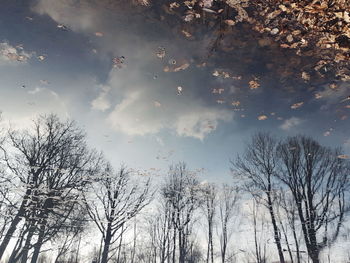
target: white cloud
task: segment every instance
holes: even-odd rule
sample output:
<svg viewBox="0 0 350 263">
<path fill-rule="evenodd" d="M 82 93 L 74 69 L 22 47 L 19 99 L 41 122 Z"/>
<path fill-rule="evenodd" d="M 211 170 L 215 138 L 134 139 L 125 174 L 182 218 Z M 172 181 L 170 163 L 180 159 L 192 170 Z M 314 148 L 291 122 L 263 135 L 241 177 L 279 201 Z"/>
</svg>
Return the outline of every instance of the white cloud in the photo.
<svg viewBox="0 0 350 263">
<path fill-rule="evenodd" d="M 31 54 L 30 54 L 25 51 L 24 51 L 22 47 L 14 47 L 9 44 L 10 43 L 4 42 L 0 42 L 0 65 L 4 64 L 6 65 L 11 64 L 26 63 L 27 61 L 31 56 Z"/>
<path fill-rule="evenodd" d="M 87 5 L 74 3 L 76 2 L 72 0 L 63 1 L 51 0 L 39 0 L 33 8 L 34 11 L 40 14 L 46 14 L 50 16 L 54 20 L 57 22 L 68 26 L 69 29 L 77 30 L 85 30 L 90 28 L 93 26 L 94 18 L 94 10 Z"/>
<path fill-rule="evenodd" d="M 105 111 L 111 108 L 111 104 L 108 97 L 109 95 L 110 88 L 108 87 L 102 87 L 102 91 L 100 93 L 98 97 L 91 102 L 91 106 L 93 110 Z"/>
<path fill-rule="evenodd" d="M 59 95 L 53 91 L 49 89 L 41 89 L 41 90 L 32 94 L 27 94 L 23 96 L 18 96 L 15 94 L 9 95 L 5 97 L 0 97 L 0 103 L 4 122 L 8 124 L 10 123 L 15 128 L 24 128 L 31 124 L 33 119 L 34 119 L 40 115 L 54 113 L 63 118 L 69 117 L 65 103 Z"/>
<path fill-rule="evenodd" d="M 281 126 L 280 124 L 280 128 L 287 131 L 299 125 L 303 122 L 300 118 L 295 117 L 291 117 L 291 118 L 285 120 Z"/>
<path fill-rule="evenodd" d="M 107 120 L 113 128 L 114 130 L 119 131 L 131 136 L 138 135 L 154 134 L 160 131 L 164 126 L 159 120 L 150 114 L 146 114 L 151 112 L 152 104 L 148 105 L 142 102 L 142 97 L 140 91 L 136 91 L 129 94 L 123 99 L 121 103 L 117 104 L 114 109 L 109 115 Z"/>
<path fill-rule="evenodd" d="M 104 37 L 99 39 L 99 51 L 96 56 L 108 56 L 110 62 L 114 56 L 125 56 L 125 66 L 119 69 L 115 68 L 110 70 L 109 79 L 105 85 L 109 89 L 103 89 L 90 104 L 92 109 L 104 112 L 110 110 L 106 115 L 107 122 L 114 130 L 130 136 L 141 136 L 158 133 L 164 130 L 173 130 L 178 136 L 191 137 L 202 140 L 210 133 L 216 130 L 221 121 L 231 121 L 234 113 L 229 109 L 218 109 L 218 106 L 209 106 L 207 102 L 200 99 L 196 93 L 200 87 L 199 84 L 186 85 L 186 93 L 178 97 L 177 89 L 181 72 L 173 73 L 168 73 L 156 79 L 149 77 L 159 73 L 160 67 L 162 62 L 156 57 L 155 53 L 161 41 L 172 56 L 165 58 L 189 63 L 188 58 L 206 50 L 203 44 L 179 50 L 179 44 L 170 39 L 166 41 L 163 36 L 150 40 L 147 33 L 149 29 L 146 25 L 141 29 L 139 24 L 135 26 L 132 22 L 124 26 L 117 21 L 111 27 L 110 20 L 106 19 L 101 8 L 95 8 L 84 2 L 74 5 L 72 0 L 67 0 L 64 5 L 60 1 L 48 0 L 40 0 L 34 9 L 41 14 L 48 14 L 58 23 L 64 24 L 69 28 L 91 34 L 100 30 L 104 32 Z M 102 0 L 98 5 L 104 5 Z M 187 79 L 181 79 L 184 83 Z M 189 79 L 189 83 L 194 82 Z"/>
<path fill-rule="evenodd" d="M 42 91 L 44 89 L 37 87 L 35 89 L 31 90 L 28 91 L 28 93 L 33 95 L 38 93 Z"/>
<path fill-rule="evenodd" d="M 188 137 L 193 137 L 202 140 L 204 139 L 204 137 L 216 129 L 218 125 L 219 121 L 230 121 L 233 117 L 232 113 L 225 110 L 219 110 L 210 108 L 202 107 L 197 108 L 199 109 L 194 109 L 187 113 L 180 115 L 175 123 L 175 128 L 178 135 Z"/>
<path fill-rule="evenodd" d="M 121 103 L 117 104 L 113 111 L 108 115 L 108 121 L 115 130 L 120 131 L 128 135 L 138 135 L 155 134 L 165 129 L 170 129 L 175 131 L 180 136 L 196 138 L 202 140 L 210 133 L 216 129 L 220 121 L 230 121 L 233 117 L 233 113 L 225 110 L 220 110 L 213 108 L 203 106 L 198 104 L 190 106 L 181 104 L 174 108 L 169 109 L 166 104 L 159 107 L 155 107 L 151 100 L 146 98 L 146 94 L 141 91 L 134 91 L 126 96 Z M 162 98 L 170 103 L 170 99 Z"/>
</svg>

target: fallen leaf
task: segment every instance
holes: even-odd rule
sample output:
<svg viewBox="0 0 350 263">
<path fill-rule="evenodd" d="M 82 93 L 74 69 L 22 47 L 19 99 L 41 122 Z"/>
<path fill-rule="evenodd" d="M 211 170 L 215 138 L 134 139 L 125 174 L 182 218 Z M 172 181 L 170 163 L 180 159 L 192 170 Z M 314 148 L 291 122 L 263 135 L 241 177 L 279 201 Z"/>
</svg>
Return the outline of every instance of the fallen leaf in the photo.
<svg viewBox="0 0 350 263">
<path fill-rule="evenodd" d="M 333 84 L 330 84 L 329 88 L 334 90 L 337 89 L 337 85 L 335 83 L 331 83 Z"/>
<path fill-rule="evenodd" d="M 302 76 L 301 74 L 302 78 L 303 79 L 306 81 L 309 81 L 310 79 L 310 75 L 306 72 L 302 72 Z"/>
<path fill-rule="evenodd" d="M 185 63 L 181 65 L 182 66 L 177 67 L 172 71 L 176 72 L 181 71 L 186 69 L 191 65 L 189 63 Z"/>
<path fill-rule="evenodd" d="M 185 37 L 190 38 L 192 37 L 192 33 L 191 35 L 188 31 L 185 30 L 182 30 L 181 32 Z"/>
<path fill-rule="evenodd" d="M 46 56 L 42 55 L 38 55 L 40 56 L 37 56 L 37 59 L 40 61 L 42 61 L 46 59 Z"/>
<path fill-rule="evenodd" d="M 252 89 L 257 89 L 261 86 L 260 85 L 257 81 L 257 79 L 249 81 L 249 88 Z"/>
<path fill-rule="evenodd" d="M 322 97 L 322 95 L 318 93 L 316 93 L 315 95 L 314 93 L 315 99 L 321 99 Z"/>
<path fill-rule="evenodd" d="M 342 155 L 338 155 L 337 158 L 342 159 L 349 159 L 350 157 L 349 155 L 343 154 Z"/>
<path fill-rule="evenodd" d="M 297 103 L 296 103 L 292 105 L 291 104 L 291 109 L 296 109 L 301 107 L 304 103 L 305 102 L 299 102 Z"/>
<path fill-rule="evenodd" d="M 237 23 L 233 20 L 229 19 L 228 20 L 224 20 L 224 21 L 227 25 L 232 26 L 236 24 Z"/>
<path fill-rule="evenodd" d="M 231 104 L 231 105 L 236 107 L 240 106 L 241 102 L 240 104 L 240 101 L 233 101 Z"/>
<path fill-rule="evenodd" d="M 177 95 L 182 95 L 183 88 L 180 86 L 178 86 L 177 89 Z"/>
<path fill-rule="evenodd" d="M 323 136 L 325 136 L 325 137 L 330 135 L 332 133 L 329 131 L 325 131 L 327 132 L 324 132 Z"/>
<path fill-rule="evenodd" d="M 260 115 L 259 117 L 258 115 L 258 120 L 266 120 L 268 117 L 265 115 Z"/>
<path fill-rule="evenodd" d="M 166 51 L 164 47 L 159 47 L 157 51 L 156 52 L 156 56 L 161 59 L 163 59 L 166 55 Z"/>
</svg>

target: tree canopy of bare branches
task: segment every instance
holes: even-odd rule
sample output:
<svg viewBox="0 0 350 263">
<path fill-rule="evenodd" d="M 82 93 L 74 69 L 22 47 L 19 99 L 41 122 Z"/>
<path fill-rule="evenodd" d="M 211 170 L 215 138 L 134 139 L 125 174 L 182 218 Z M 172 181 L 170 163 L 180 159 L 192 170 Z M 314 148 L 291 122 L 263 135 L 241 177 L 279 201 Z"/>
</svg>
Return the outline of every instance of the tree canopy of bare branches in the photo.
<svg viewBox="0 0 350 263">
<path fill-rule="evenodd" d="M 281 168 L 278 173 L 278 178 L 287 185 L 293 195 L 301 224 L 305 243 L 309 254 L 314 263 L 320 262 L 319 255 L 320 251 L 328 245 L 333 243 L 336 239 L 338 235 L 346 213 L 350 210 L 346 204 L 347 192 L 349 186 L 347 176 L 349 173 L 349 162 L 339 157 L 341 153 L 339 149 L 332 149 L 322 146 L 314 140 L 310 138 L 302 136 L 297 136 L 286 139 L 278 147 L 278 155 L 282 163 Z"/>
<path fill-rule="evenodd" d="M 114 171 L 108 164 L 100 178 L 97 179 L 96 184 L 91 188 L 91 200 L 89 198 L 90 194 L 85 194 L 86 207 L 89 215 L 102 235 L 104 244 L 102 254 L 101 263 L 107 263 L 109 259 L 110 246 L 114 244 L 118 239 L 114 238 L 119 231 L 122 235 L 126 223 L 135 216 L 151 201 L 152 195 L 150 191 L 150 180 L 148 180 L 143 184 L 140 185 L 135 182 L 132 182 L 131 173 L 126 167 L 121 167 L 119 171 Z"/>
</svg>

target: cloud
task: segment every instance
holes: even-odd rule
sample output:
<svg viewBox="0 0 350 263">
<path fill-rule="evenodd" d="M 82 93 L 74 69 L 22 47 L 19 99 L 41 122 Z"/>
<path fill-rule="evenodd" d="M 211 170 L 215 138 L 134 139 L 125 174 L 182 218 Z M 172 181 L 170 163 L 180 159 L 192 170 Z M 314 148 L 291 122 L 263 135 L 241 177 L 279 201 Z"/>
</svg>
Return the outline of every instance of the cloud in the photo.
<svg viewBox="0 0 350 263">
<path fill-rule="evenodd" d="M 219 110 L 210 108 L 202 107 L 204 108 L 199 108 L 188 113 L 183 115 L 179 116 L 175 124 L 175 128 L 178 135 L 187 137 L 191 137 L 203 140 L 206 135 L 217 129 L 219 121 L 227 121 L 225 122 L 231 121 L 233 117 L 232 113 L 224 110 Z"/>
<path fill-rule="evenodd" d="M 299 125 L 304 121 L 299 118 L 295 117 L 291 117 L 291 118 L 285 120 L 281 126 L 280 124 L 280 128 L 286 131 L 287 131 Z"/>
<path fill-rule="evenodd" d="M 35 89 L 31 90 L 28 91 L 28 94 L 32 94 L 33 95 L 38 93 L 42 91 L 44 89 L 37 87 Z"/>
<path fill-rule="evenodd" d="M 0 98 L 1 111 L 3 112 L 3 120 L 7 123 L 11 123 L 12 126 L 16 128 L 25 128 L 31 125 L 33 119 L 34 119 L 40 115 L 54 113 L 63 118 L 69 117 L 67 110 L 66 104 L 58 94 L 50 89 L 43 88 L 39 91 L 35 89 L 33 90 L 37 92 L 31 94 L 27 94 L 19 96 L 15 93 L 5 96 Z"/>
<path fill-rule="evenodd" d="M 83 1 L 76 5 L 70 0 L 63 5 L 60 1 L 46 0 L 40 0 L 34 9 L 41 14 L 49 14 L 57 23 L 61 23 L 76 31 L 94 35 L 96 31 L 102 31 L 104 35 L 98 39 L 98 51 L 96 55 L 103 59 L 107 58 L 112 65 L 113 58 L 123 56 L 125 61 L 122 68 L 111 68 L 108 79 L 102 86 L 102 90 L 93 100 L 89 102 L 92 109 L 104 112 L 108 124 L 116 131 L 131 136 L 142 136 L 159 133 L 165 130 L 170 130 L 179 136 L 196 138 L 202 140 L 209 134 L 217 129 L 220 122 L 227 122 L 233 120 L 233 110 L 221 108 L 217 105 L 212 105 L 212 98 L 206 98 L 202 95 L 204 89 L 210 90 L 202 80 L 194 78 L 194 74 L 189 74 L 190 70 L 195 70 L 189 58 L 196 56 L 205 50 L 206 40 L 200 45 L 185 45 L 181 42 L 186 40 L 167 38 L 165 32 L 157 32 L 146 24 L 135 16 L 135 20 L 126 19 L 128 24 L 122 24 L 121 19 L 114 20 L 110 17 L 106 17 L 105 9 L 99 7 L 93 8 L 90 2 Z M 176 60 L 180 65 L 188 65 L 184 70 L 177 72 L 163 72 L 164 66 L 172 67 L 168 62 Z M 156 52 L 159 46 L 164 46 L 166 50 L 165 58 L 161 59 L 156 56 Z M 178 95 L 178 85 L 185 87 L 182 95 Z M 122 16 L 128 16 L 121 11 L 115 10 Z M 99 2 L 95 2 L 97 6 L 104 5 Z M 154 78 L 155 74 L 159 78 Z"/>
<path fill-rule="evenodd" d="M 226 110 L 220 110 L 198 104 L 190 106 L 181 103 L 176 107 L 166 107 L 167 103 L 157 107 L 150 100 L 146 98 L 146 94 L 140 90 L 128 93 L 121 103 L 117 104 L 112 112 L 108 115 L 108 121 L 115 130 L 120 131 L 128 135 L 140 135 L 155 134 L 160 132 L 164 129 L 174 130 L 179 136 L 190 137 L 202 140 L 210 133 L 216 130 L 220 121 L 231 121 L 233 117 L 233 113 Z M 163 100 L 170 103 L 170 99 L 163 98 Z"/>
<path fill-rule="evenodd" d="M 108 87 L 102 87 L 102 91 L 100 93 L 97 98 L 96 98 L 91 102 L 91 106 L 93 110 L 98 110 L 103 112 L 109 109 L 110 109 L 111 105 L 108 97 L 109 95 L 110 88 Z"/>
<path fill-rule="evenodd" d="M 13 65 L 21 63 L 26 63 L 27 61 L 31 56 L 32 55 L 23 50 L 24 49 L 20 46 L 16 47 L 11 46 L 9 43 L 5 42 L 0 42 L 0 65 L 9 65 L 13 64 Z"/>
<path fill-rule="evenodd" d="M 89 29 L 93 27 L 94 17 L 94 12 L 92 8 L 87 5 L 80 4 L 74 4 L 75 1 L 70 0 L 66 1 L 48 0 L 39 0 L 33 7 L 34 11 L 42 15 L 46 14 L 50 16 L 54 20 L 59 23 L 66 25 L 71 29 L 78 31 L 80 30 L 83 31 Z"/>
<path fill-rule="evenodd" d="M 157 118 L 149 114 L 151 110 L 152 104 L 148 105 L 142 102 L 142 93 L 139 91 L 135 91 L 126 95 L 122 102 L 116 105 L 114 109 L 109 115 L 107 119 L 110 124 L 114 130 L 119 131 L 131 136 L 138 135 L 154 134 L 159 132 L 164 126 L 161 121 Z"/>
</svg>

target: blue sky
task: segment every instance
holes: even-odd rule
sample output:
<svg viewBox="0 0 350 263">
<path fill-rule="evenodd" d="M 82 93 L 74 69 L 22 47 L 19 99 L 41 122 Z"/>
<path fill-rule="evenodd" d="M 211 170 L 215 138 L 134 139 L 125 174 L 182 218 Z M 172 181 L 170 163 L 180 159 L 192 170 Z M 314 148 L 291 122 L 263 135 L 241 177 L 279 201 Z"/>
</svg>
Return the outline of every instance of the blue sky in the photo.
<svg viewBox="0 0 350 263">
<path fill-rule="evenodd" d="M 192 41 L 174 33 L 170 28 L 158 22 L 147 19 L 142 15 L 132 15 L 126 10 L 106 8 L 103 1 L 81 1 L 79 5 L 71 1 L 40 0 L 36 1 L 4 0 L 0 12 L 0 107 L 4 125 L 11 124 L 22 128 L 39 114 L 54 112 L 63 118 L 73 118 L 86 130 L 90 144 L 94 147 L 103 151 L 113 164 L 118 165 L 122 162 L 134 168 L 147 169 L 154 167 L 166 170 L 169 164 L 184 160 L 193 168 L 204 168 L 202 180 L 230 181 L 229 160 L 241 152 L 250 135 L 257 131 L 266 130 L 280 137 L 301 133 L 309 135 L 327 145 L 344 147 L 346 153 L 350 153 L 349 114 L 348 102 L 341 102 L 349 93 L 349 86 L 343 85 L 334 90 L 326 86 L 310 86 L 307 90 L 304 85 L 291 84 L 286 87 L 276 79 L 263 80 L 266 69 L 262 66 L 265 51 L 257 49 L 255 66 L 247 69 L 242 77 L 243 81 L 237 81 L 234 70 L 239 66 L 245 67 L 244 61 L 237 57 L 229 78 L 225 78 L 227 58 L 218 56 L 209 61 L 205 61 L 211 40 L 204 37 Z M 249 84 L 249 80 L 256 81 L 260 86 L 253 90 Z M 124 60 L 118 67 L 112 60 Z M 206 66 L 201 65 L 198 61 L 207 62 Z"/>
</svg>

